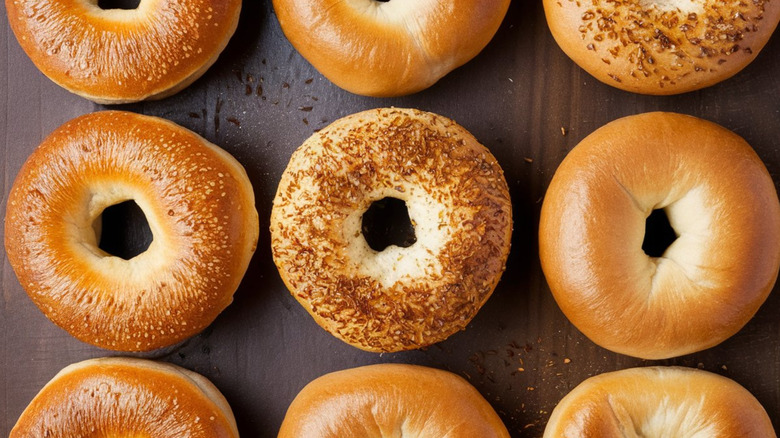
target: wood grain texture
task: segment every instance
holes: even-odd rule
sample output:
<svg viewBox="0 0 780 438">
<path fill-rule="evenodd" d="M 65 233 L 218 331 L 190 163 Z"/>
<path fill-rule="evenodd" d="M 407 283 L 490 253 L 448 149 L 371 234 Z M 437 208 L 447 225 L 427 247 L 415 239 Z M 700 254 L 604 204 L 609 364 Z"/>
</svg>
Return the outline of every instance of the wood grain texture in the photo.
<svg viewBox="0 0 780 438">
<path fill-rule="evenodd" d="M 676 111 L 712 120 L 740 134 L 757 150 L 776 182 L 780 181 L 780 44 L 777 34 L 751 66 L 730 80 L 699 92 L 669 97 L 640 96 L 616 90 L 598 82 L 567 59 L 550 36 L 539 1 L 515 1 L 493 42 L 475 59 L 421 93 L 403 98 L 377 99 L 355 96 L 336 88 L 306 63 L 283 37 L 269 1 L 245 1 L 237 33 L 215 66 L 188 89 L 166 100 L 121 106 L 126 110 L 164 117 L 199 133 L 232 153 L 246 168 L 255 188 L 261 232 L 258 250 L 234 302 L 205 332 L 179 345 L 144 356 L 175 363 L 208 376 L 223 392 L 234 409 L 242 436 L 274 437 L 289 403 L 305 384 L 324 373 L 365 364 L 391 362 L 421 364 L 454 371 L 468 379 L 493 404 L 514 437 L 540 437 L 551 409 L 572 388 L 590 375 L 628 367 L 654 364 L 698 367 L 732 378 L 750 390 L 767 409 L 776 428 L 780 428 L 780 296 L 776 290 L 749 324 L 738 334 L 715 348 L 672 360 L 644 361 L 614 354 L 595 346 L 568 322 L 554 302 L 540 270 L 536 237 L 541 200 L 554 171 L 568 151 L 593 130 L 618 117 L 654 110 Z M 285 289 L 271 259 L 268 228 L 271 203 L 277 184 L 292 152 L 315 130 L 340 117 L 366 109 L 390 105 L 433 111 L 457 120 L 492 151 L 505 170 L 514 206 L 515 230 L 507 270 L 497 290 L 466 330 L 424 351 L 380 355 L 363 352 L 340 342 L 320 328 Z M 78 342 L 46 319 L 23 292 L 3 254 L 0 324 L 0 435 L 6 436 L 28 402 L 60 368 L 82 359 L 113 354 Z M 40 74 L 21 50 L 8 27 L 4 8 L 0 32 L 0 138 L 2 142 L 2 216 L 9 187 L 26 157 L 49 132 L 74 116 L 103 108 L 64 91 Z"/>
</svg>

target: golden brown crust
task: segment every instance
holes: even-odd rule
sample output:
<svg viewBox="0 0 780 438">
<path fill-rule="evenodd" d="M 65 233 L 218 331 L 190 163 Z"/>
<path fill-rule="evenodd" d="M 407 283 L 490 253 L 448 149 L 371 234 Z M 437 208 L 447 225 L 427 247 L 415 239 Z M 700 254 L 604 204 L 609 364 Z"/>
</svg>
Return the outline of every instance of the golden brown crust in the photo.
<svg viewBox="0 0 780 438">
<path fill-rule="evenodd" d="M 65 368 L 42 389 L 22 414 L 10 434 L 11 438 L 56 437 L 69 438 L 93 436 L 129 436 L 213 438 L 239 436 L 231 409 L 218 389 L 204 377 L 174 365 L 129 358 L 102 358 L 84 361 Z"/>
<path fill-rule="evenodd" d="M 550 30 L 563 51 L 580 66 L 602 82 L 627 91 L 645 94 L 665 95 L 682 93 L 710 86 L 734 75 L 751 63 L 767 42 L 780 21 L 780 2 L 776 0 L 754 0 L 742 2 L 723 2 L 711 0 L 630 0 L 621 2 L 608 0 L 543 0 Z"/>
<path fill-rule="evenodd" d="M 252 187 L 242 167 L 224 151 L 191 132 L 165 120 L 123 112 L 108 111 L 83 116 L 66 123 L 46 138 L 21 169 L 9 195 L 5 226 L 5 245 L 9 260 L 25 290 L 46 316 L 80 340 L 109 349 L 128 351 L 150 350 L 175 343 L 203 330 L 229 304 L 253 254 L 259 232 Z M 93 225 L 105 207 L 133 198 L 145 213 L 154 237 L 147 251 L 127 261 L 101 251 Z"/>
<path fill-rule="evenodd" d="M 326 77 L 340 87 L 357 94 L 379 97 L 406 95 L 422 90 L 432 85 L 449 72 L 469 61 L 486 46 L 498 29 L 509 6 L 510 0 L 457 0 L 445 1 L 427 0 L 379 2 L 374 0 L 274 0 L 274 9 L 286 36 L 301 55 Z"/>
<path fill-rule="evenodd" d="M 142 0 L 136 10 L 104 10 L 97 6 L 97 0 L 5 0 L 9 21 L 19 43 L 37 67 L 54 82 L 74 93 L 99 103 L 124 103 L 166 97 L 184 88 L 203 74 L 215 61 L 236 29 L 241 7 L 241 0 Z"/>
<path fill-rule="evenodd" d="M 440 341 L 466 326 L 492 293 L 504 269 L 510 245 L 511 227 L 511 203 L 503 172 L 493 156 L 464 129 L 445 117 L 413 110 L 378 109 L 347 116 L 311 137 L 294 153 L 278 187 L 271 218 L 273 258 L 289 290 L 321 326 L 349 344 L 365 350 L 381 352 L 414 349 Z M 391 247 L 380 253 L 368 249 L 356 255 L 351 249 L 366 242 L 356 225 L 354 235 L 347 224 L 357 221 L 372 203 L 389 195 L 407 202 L 411 219 L 416 222 L 418 242 L 406 249 Z M 386 254 L 395 254 L 389 259 L 381 259 Z"/>
<path fill-rule="evenodd" d="M 714 346 L 740 330 L 763 303 L 775 283 L 780 265 L 780 209 L 773 181 L 758 156 L 742 138 L 720 126 L 693 117 L 669 113 L 650 113 L 619 119 L 595 131 L 570 152 L 556 172 L 545 197 L 540 220 L 540 256 L 545 276 L 558 304 L 572 323 L 594 342 L 613 351 L 644 358 L 658 359 L 686 354 Z M 678 237 L 661 257 L 648 257 L 642 249 L 646 219 L 654 209 L 664 209 Z"/>
<path fill-rule="evenodd" d="M 287 411 L 278 438 L 352 438 L 372 436 L 412 436 L 420 438 L 509 438 L 508 431 L 490 405 L 477 390 L 460 377 L 448 372 L 420 366 L 395 364 L 381 364 L 361 367 L 327 374 L 309 383 L 297 396 Z"/>
<path fill-rule="evenodd" d="M 730 379 L 700 370 L 673 367 L 650 367 L 624 370 L 602 374 L 585 380 L 560 401 L 554 410 L 545 430 L 544 438 L 683 437 L 731 438 L 736 437 L 776 438 L 775 433 L 767 413 L 756 399 L 744 388 Z"/>
</svg>

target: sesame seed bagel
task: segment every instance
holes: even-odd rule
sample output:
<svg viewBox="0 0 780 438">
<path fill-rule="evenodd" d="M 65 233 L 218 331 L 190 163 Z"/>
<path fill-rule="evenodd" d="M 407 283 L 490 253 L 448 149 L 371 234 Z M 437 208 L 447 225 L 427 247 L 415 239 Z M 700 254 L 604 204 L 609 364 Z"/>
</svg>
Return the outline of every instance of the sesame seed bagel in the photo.
<svg viewBox="0 0 780 438">
<path fill-rule="evenodd" d="M 491 295 L 505 267 L 511 236 L 511 202 L 502 170 L 490 152 L 457 123 L 435 114 L 407 109 L 374 109 L 342 118 L 308 139 L 293 155 L 279 185 L 271 216 L 273 258 L 288 289 L 322 327 L 343 341 L 362 349 L 377 352 L 408 350 L 436 343 L 464 328 Z M 393 245 L 379 252 L 372 249 L 362 234 L 362 217 L 373 202 L 392 197 L 405 202 L 417 239 L 408 249 Z"/>
<path fill-rule="evenodd" d="M 218 389 L 205 377 L 175 365 L 134 358 L 99 358 L 76 363 L 61 370 L 36 396 L 22 414 L 10 434 L 10 438 L 71 437 L 123 437 L 190 438 L 239 437 L 231 407 Z"/>
<path fill-rule="evenodd" d="M 508 9 L 511 0 L 393 0 L 389 1 L 365 0 L 274 0 L 273 5 L 283 31 L 296 50 L 321 73 L 339 87 L 356 94 L 379 97 L 399 96 L 414 93 L 429 87 L 451 71 L 472 59 L 488 44 L 498 29 Z"/>
<path fill-rule="evenodd" d="M 773 288 L 780 268 L 780 206 L 773 181 L 759 157 L 742 138 L 720 126 L 694 117 L 670 113 L 648 113 L 619 119 L 595 131 L 574 148 L 560 165 L 551 182 L 542 207 L 539 234 L 540 256 L 544 274 L 557 303 L 572 323 L 595 343 L 615 352 L 648 359 L 660 359 L 692 353 L 716 345 L 741 329 L 751 319 Z M 654 210 L 663 210 L 677 238 L 658 256 L 649 256 L 643 249 L 647 219 Z"/>
<path fill-rule="evenodd" d="M 141 0 L 135 10 L 101 9 L 97 0 L 5 0 L 9 22 L 21 46 L 39 70 L 56 83 L 71 92 L 98 103 L 115 104 L 167 97 L 185 88 L 202 75 L 216 60 L 237 27 L 242 0 Z"/>
<path fill-rule="evenodd" d="M 780 20 L 780 2 L 771 0 L 755 0 L 740 2 L 728 2 L 713 0 L 635 0 L 621 1 L 599 0 L 544 0 L 544 7 L 551 32 L 563 51 L 582 68 L 602 82 L 627 91 L 645 94 L 666 95 L 682 93 L 707 87 L 731 77 L 752 62 L 770 38 Z"/>
<path fill-rule="evenodd" d="M 347 438 L 370 437 L 467 438 L 509 438 L 508 431 L 494 410 L 475 388 L 455 374 L 427 367 L 398 364 L 378 364 L 330 373 L 311 382 L 299 393 L 290 405 L 277 438 Z"/>
<path fill-rule="evenodd" d="M 750 392 L 732 380 L 706 371 L 676 367 L 649 367 L 628 369 L 599 375 L 585 380 L 562 399 L 553 411 L 544 433 L 544 438 L 648 437 L 692 437 L 725 438 L 737 437 L 772 438 L 776 437 L 771 421 L 763 407 Z"/>
<path fill-rule="evenodd" d="M 8 258 L 23 288 L 48 318 L 80 340 L 107 349 L 127 351 L 146 351 L 173 344 L 204 330 L 231 301 L 255 249 L 259 231 L 252 187 L 242 166 L 226 152 L 186 129 L 162 119 L 124 112 L 108 111 L 82 116 L 63 125 L 46 138 L 23 165 L 10 191 L 5 222 L 5 245 Z M 107 207 L 133 199 L 145 215 L 154 238 L 146 251 L 126 261 L 100 249 L 101 214 Z"/>
</svg>

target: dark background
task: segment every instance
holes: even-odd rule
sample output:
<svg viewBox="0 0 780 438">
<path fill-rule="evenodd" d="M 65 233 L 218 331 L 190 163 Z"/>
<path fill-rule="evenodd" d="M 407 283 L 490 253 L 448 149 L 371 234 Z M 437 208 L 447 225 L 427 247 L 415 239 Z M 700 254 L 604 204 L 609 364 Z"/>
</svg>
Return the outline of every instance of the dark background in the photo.
<svg viewBox="0 0 780 438">
<path fill-rule="evenodd" d="M 750 390 L 766 408 L 776 427 L 780 426 L 780 297 L 776 290 L 743 331 L 713 349 L 672 360 L 649 362 L 611 353 L 594 345 L 571 325 L 556 306 L 543 277 L 537 255 L 537 226 L 542 197 L 555 169 L 570 149 L 593 130 L 618 117 L 654 110 L 677 111 L 715 121 L 743 136 L 758 152 L 776 181 L 780 181 L 780 41 L 775 37 L 751 66 L 730 80 L 705 90 L 672 97 L 649 97 L 622 92 L 598 82 L 572 63 L 558 48 L 548 31 L 540 1 L 514 1 L 496 38 L 480 55 L 424 92 L 398 99 L 376 99 L 352 95 L 331 84 L 298 55 L 282 34 L 269 0 L 246 0 L 236 35 L 215 65 L 192 86 L 167 100 L 122 106 L 117 108 L 168 118 L 198 133 L 232 153 L 246 168 L 255 188 L 261 229 L 258 250 L 232 305 L 203 333 L 175 347 L 142 356 L 172 362 L 204 374 L 219 387 L 232 405 L 242 436 L 274 437 L 291 400 L 307 382 L 327 372 L 373 363 L 398 362 L 421 364 L 453 371 L 469 380 L 494 406 L 514 437 L 540 437 L 549 414 L 559 399 L 586 377 L 615 369 L 654 364 L 700 367 L 732 378 Z M 292 152 L 314 131 L 341 117 L 365 109 L 390 105 L 417 108 L 452 117 L 468 129 L 494 153 L 505 170 L 514 205 L 514 235 L 507 270 L 494 294 L 467 329 L 426 350 L 395 354 L 368 354 L 342 343 L 317 326 L 283 286 L 270 255 L 268 220 L 275 188 Z M 0 321 L 0 435 L 6 436 L 29 401 L 58 370 L 73 362 L 114 353 L 81 343 L 48 321 L 23 292 L 3 254 Z M 3 216 L 9 187 L 25 159 L 48 133 L 76 115 L 105 109 L 59 88 L 37 71 L 19 47 L 8 26 L 3 7 L 0 34 L 0 137 L 2 145 Z"/>
</svg>

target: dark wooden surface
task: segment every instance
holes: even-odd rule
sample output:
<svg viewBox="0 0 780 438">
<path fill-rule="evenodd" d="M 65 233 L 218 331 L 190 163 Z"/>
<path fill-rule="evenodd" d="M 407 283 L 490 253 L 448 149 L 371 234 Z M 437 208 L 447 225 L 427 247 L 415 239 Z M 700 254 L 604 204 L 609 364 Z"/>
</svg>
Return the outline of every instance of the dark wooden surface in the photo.
<svg viewBox="0 0 780 438">
<path fill-rule="evenodd" d="M 713 349 L 673 360 L 648 362 L 611 353 L 594 345 L 570 324 L 555 305 L 539 267 L 536 232 L 541 200 L 557 165 L 577 142 L 601 125 L 622 116 L 653 110 L 677 111 L 715 121 L 745 137 L 758 152 L 776 181 L 780 181 L 780 46 L 777 35 L 749 68 L 727 82 L 701 91 L 673 97 L 652 97 L 629 94 L 603 85 L 579 69 L 559 49 L 549 34 L 539 1 L 515 0 L 496 38 L 478 57 L 424 92 L 398 99 L 373 99 L 352 95 L 335 87 L 308 65 L 283 37 L 268 0 L 246 0 L 237 33 L 215 66 L 191 87 L 167 100 L 122 106 L 127 110 L 164 117 L 195 131 L 231 152 L 246 168 L 255 188 L 261 227 L 259 247 L 234 303 L 203 333 L 178 346 L 144 356 L 175 363 L 206 375 L 222 390 L 234 409 L 243 437 L 274 437 L 290 401 L 307 382 L 327 372 L 373 363 L 398 362 L 422 364 L 453 371 L 467 378 L 494 405 L 514 437 L 540 437 L 549 414 L 558 400 L 583 379 L 600 372 L 653 363 L 697 367 L 728 376 L 748 388 L 764 404 L 776 427 L 780 427 L 780 295 L 776 290 L 742 332 Z M 492 150 L 505 170 L 513 199 L 515 219 L 512 250 L 505 275 L 491 299 L 465 331 L 423 351 L 381 355 L 362 352 L 339 341 L 320 329 L 284 288 L 270 256 L 268 225 L 271 203 L 278 180 L 293 150 L 317 129 L 342 116 L 364 109 L 390 105 L 423 109 L 454 118 Z M 78 342 L 46 319 L 23 292 L 3 254 L 0 311 L 0 435 L 5 436 L 34 395 L 61 367 L 87 358 L 117 354 Z M 73 116 L 104 109 L 57 87 L 34 68 L 9 31 L 4 8 L 0 34 L 0 135 L 2 146 L 3 216 L 8 191 L 23 161 L 45 136 Z"/>
</svg>

